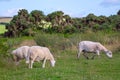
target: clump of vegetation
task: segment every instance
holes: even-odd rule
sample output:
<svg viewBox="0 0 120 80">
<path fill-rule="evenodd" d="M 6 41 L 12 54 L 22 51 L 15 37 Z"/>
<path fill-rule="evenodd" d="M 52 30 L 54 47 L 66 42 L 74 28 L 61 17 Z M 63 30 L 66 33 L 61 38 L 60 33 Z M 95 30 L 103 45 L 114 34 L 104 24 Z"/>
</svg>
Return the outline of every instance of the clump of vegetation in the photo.
<svg viewBox="0 0 120 80">
<path fill-rule="evenodd" d="M 34 37 L 34 39 L 38 45 L 43 46 L 45 46 L 51 48 L 53 50 L 61 50 L 70 49 L 68 48 L 72 47 L 72 43 L 69 41 L 70 40 L 65 37 L 63 36 L 65 35 L 59 34 L 49 34 L 43 33 L 39 33 L 35 35 L 37 36 Z"/>
<path fill-rule="evenodd" d="M 0 41 L 0 56 L 9 57 L 10 55 L 10 53 L 14 46 L 19 44 L 20 40 L 15 39 L 1 38 Z"/>
<path fill-rule="evenodd" d="M 9 48 L 8 47 L 6 44 L 7 39 L 5 38 L 1 39 L 3 38 L 0 38 L 0 55 L 5 56 L 7 56 L 7 52 Z"/>
<path fill-rule="evenodd" d="M 5 36 L 12 37 L 27 36 L 31 36 L 35 35 L 36 31 L 41 31 L 49 33 L 62 33 L 66 34 L 73 33 L 85 33 L 90 31 L 93 32 L 104 31 L 108 32 L 115 31 L 119 31 L 120 29 L 120 19 L 119 10 L 117 14 L 118 15 L 112 15 L 108 17 L 104 16 L 97 16 L 91 13 L 86 16 L 87 17 L 79 18 L 72 18 L 68 15 L 64 14 L 64 12 L 60 11 L 56 11 L 51 13 L 47 15 L 44 15 L 44 13 L 42 11 L 36 10 L 31 11 L 31 13 L 28 13 L 28 11 L 24 9 L 23 9 L 18 12 L 18 15 L 14 16 L 10 23 L 6 25 L 6 29 L 8 30 L 5 34 Z"/>
</svg>

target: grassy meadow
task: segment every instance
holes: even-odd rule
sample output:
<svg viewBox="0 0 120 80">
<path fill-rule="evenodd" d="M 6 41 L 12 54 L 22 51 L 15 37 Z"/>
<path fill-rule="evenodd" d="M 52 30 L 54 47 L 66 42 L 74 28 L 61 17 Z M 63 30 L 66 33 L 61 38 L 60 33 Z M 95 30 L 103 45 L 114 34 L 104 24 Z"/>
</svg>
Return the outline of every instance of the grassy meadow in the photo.
<svg viewBox="0 0 120 80">
<path fill-rule="evenodd" d="M 6 25 L 0 25 L 0 34 L 2 34 L 6 31 L 5 26 Z"/>
<path fill-rule="evenodd" d="M 1 42 L 0 43 L 0 80 L 45 80 L 120 80 L 120 43 L 119 45 L 120 39 L 120 33 L 118 32 L 112 32 L 108 33 L 100 32 L 96 32 L 98 33 L 70 34 L 65 34 L 67 35 L 59 34 L 48 34 L 40 33 L 35 35 L 37 36 L 33 37 L 29 37 L 13 38 L 0 38 Z M 14 63 L 10 54 L 11 51 L 16 48 L 22 45 L 36 45 L 31 42 L 32 41 L 36 42 L 37 45 L 46 46 L 48 47 L 55 57 L 56 63 L 55 67 L 52 68 L 50 65 L 49 61 L 47 61 L 46 66 L 43 70 L 42 65 L 41 67 L 42 63 L 34 63 L 33 69 L 28 69 L 28 65 L 25 64 L 24 60 L 22 60 L 20 64 L 17 67 Z M 80 59 L 77 59 L 77 44 L 83 40 L 88 40 L 97 41 L 101 43 L 107 48 L 113 52 L 113 57 L 114 58 L 110 59 L 103 53 L 101 53 L 100 57 L 96 56 L 94 60 L 88 59 L 90 60 L 85 59 L 83 55 L 80 56 Z M 92 55 L 93 54 L 88 55 L 91 57 Z M 26 40 L 27 42 L 27 43 L 25 42 Z M 5 53 L 5 57 L 4 55 Z"/>
</svg>

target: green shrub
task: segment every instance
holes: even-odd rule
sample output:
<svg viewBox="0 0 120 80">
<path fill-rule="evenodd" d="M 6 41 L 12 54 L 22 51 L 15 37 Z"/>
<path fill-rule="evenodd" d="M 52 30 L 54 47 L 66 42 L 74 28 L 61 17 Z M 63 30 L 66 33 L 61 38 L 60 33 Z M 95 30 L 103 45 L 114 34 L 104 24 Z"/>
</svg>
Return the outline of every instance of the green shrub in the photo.
<svg viewBox="0 0 120 80">
<path fill-rule="evenodd" d="M 43 46 L 49 47 L 50 48 L 54 50 L 56 49 L 57 50 L 64 50 L 70 47 L 71 46 L 71 42 L 66 38 L 65 39 L 64 35 L 60 34 L 50 34 L 38 33 L 34 38 L 34 39 L 38 45 Z"/>
<path fill-rule="evenodd" d="M 7 53 L 7 52 L 9 48 L 7 44 L 6 43 L 7 39 L 5 38 L 1 38 L 0 41 L 0 55 L 5 56 L 9 55 Z"/>
</svg>

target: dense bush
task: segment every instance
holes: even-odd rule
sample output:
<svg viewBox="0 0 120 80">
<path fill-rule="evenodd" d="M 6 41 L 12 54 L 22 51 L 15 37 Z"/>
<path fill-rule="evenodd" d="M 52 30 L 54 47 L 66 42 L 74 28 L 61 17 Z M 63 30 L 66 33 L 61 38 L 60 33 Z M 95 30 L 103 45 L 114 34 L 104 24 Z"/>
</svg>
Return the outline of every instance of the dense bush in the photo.
<svg viewBox="0 0 120 80">
<path fill-rule="evenodd" d="M 100 30 L 104 31 L 104 30 L 109 32 L 110 31 L 119 31 L 120 29 L 120 18 L 119 11 L 117 15 L 112 15 L 108 17 L 104 16 L 97 16 L 91 13 L 86 16 L 87 17 L 79 18 L 72 18 L 68 15 L 64 14 L 64 12 L 60 11 L 56 11 L 51 13 L 45 16 L 43 12 L 38 10 L 34 10 L 30 13 L 28 13 L 28 11 L 24 9 L 23 9 L 18 12 L 18 15 L 15 15 L 9 24 L 6 25 L 7 33 L 6 31 L 5 36 L 12 37 L 27 36 L 31 36 L 35 34 L 37 30 L 38 31 L 41 31 L 51 33 L 64 33 L 64 34 L 80 32 L 87 32 L 91 31 L 93 32 L 102 31 Z"/>
<path fill-rule="evenodd" d="M 0 56 L 3 55 L 1 56 L 6 56 L 7 54 L 6 50 L 7 52 L 9 48 L 8 47 L 6 44 L 7 39 L 2 39 L 1 37 L 0 42 Z"/>
</svg>

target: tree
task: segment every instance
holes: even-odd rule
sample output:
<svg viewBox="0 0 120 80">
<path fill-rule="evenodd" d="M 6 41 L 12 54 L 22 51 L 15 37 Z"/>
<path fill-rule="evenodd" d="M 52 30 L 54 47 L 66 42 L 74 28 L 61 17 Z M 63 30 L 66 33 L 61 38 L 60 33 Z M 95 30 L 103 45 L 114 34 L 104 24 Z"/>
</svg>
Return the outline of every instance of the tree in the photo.
<svg viewBox="0 0 120 80">
<path fill-rule="evenodd" d="M 51 22 L 53 27 L 58 26 L 62 24 L 63 16 L 64 13 L 61 11 L 54 11 L 56 12 L 52 12 L 51 14 L 48 14 L 46 20 L 50 22 Z"/>
<path fill-rule="evenodd" d="M 120 9 L 117 13 L 117 15 L 120 15 Z"/>
<path fill-rule="evenodd" d="M 15 15 L 11 21 L 9 25 L 5 26 L 7 27 L 5 28 L 9 30 L 5 33 L 5 36 L 11 36 L 15 37 L 20 36 L 23 31 L 29 27 L 28 24 L 29 23 L 28 20 L 29 15 L 27 10 L 23 9 L 21 9 L 20 11 L 19 9 L 18 15 Z"/>
<path fill-rule="evenodd" d="M 72 25 L 72 20 L 70 16 L 68 15 L 64 15 L 64 12 L 60 11 L 56 11 L 54 12 L 53 12 L 47 15 L 46 19 L 47 21 L 52 23 L 52 27 L 53 31 L 58 32 L 64 32 L 65 27 L 73 26 Z"/>
<path fill-rule="evenodd" d="M 30 14 L 35 20 L 35 22 L 39 22 L 45 18 L 45 16 L 43 12 L 38 10 L 33 10 Z"/>
<path fill-rule="evenodd" d="M 112 25 L 113 29 L 118 30 L 120 30 L 120 24 L 119 26 L 120 22 L 120 16 L 118 15 L 112 15 L 108 17 L 110 21 L 110 25 Z"/>
<path fill-rule="evenodd" d="M 22 9 L 18 11 L 18 16 L 23 19 L 23 17 L 26 21 L 28 19 L 29 15 L 28 11 L 26 9 Z"/>
</svg>

